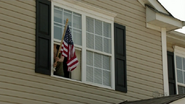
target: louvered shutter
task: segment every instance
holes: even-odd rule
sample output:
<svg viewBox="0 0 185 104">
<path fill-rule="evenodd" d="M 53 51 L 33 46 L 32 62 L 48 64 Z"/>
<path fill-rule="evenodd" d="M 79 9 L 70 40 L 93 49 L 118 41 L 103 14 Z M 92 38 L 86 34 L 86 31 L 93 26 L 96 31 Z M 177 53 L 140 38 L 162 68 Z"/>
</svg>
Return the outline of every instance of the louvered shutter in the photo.
<svg viewBox="0 0 185 104">
<path fill-rule="evenodd" d="M 48 0 L 37 0 L 36 3 L 36 59 L 35 68 L 35 72 L 45 74 L 50 75 L 51 70 L 51 2 Z"/>
<path fill-rule="evenodd" d="M 115 45 L 115 88 L 117 91 L 126 92 L 127 92 L 127 82 L 126 61 L 126 31 L 125 26 L 120 25 L 115 23 L 114 26 L 114 37 L 115 41 L 114 39 Z"/>
<path fill-rule="evenodd" d="M 175 95 L 176 93 L 176 84 L 175 80 L 176 82 L 175 77 L 175 73 L 174 58 L 174 53 L 173 52 L 169 52 L 168 50 L 167 54 L 168 58 L 167 56 L 168 60 L 168 72 L 169 86 L 169 94 L 171 95 Z"/>
</svg>

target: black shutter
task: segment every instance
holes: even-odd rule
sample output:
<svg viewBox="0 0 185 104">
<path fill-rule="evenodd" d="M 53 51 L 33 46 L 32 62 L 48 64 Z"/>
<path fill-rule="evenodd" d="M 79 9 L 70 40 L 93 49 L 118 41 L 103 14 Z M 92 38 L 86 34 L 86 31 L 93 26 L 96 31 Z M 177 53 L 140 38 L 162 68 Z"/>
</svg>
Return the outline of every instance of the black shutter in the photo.
<svg viewBox="0 0 185 104">
<path fill-rule="evenodd" d="M 117 91 L 126 92 L 127 92 L 127 81 L 126 66 L 126 31 L 125 26 L 120 25 L 115 23 L 114 26 L 114 37 L 115 41 L 114 39 L 115 45 L 115 88 Z"/>
<path fill-rule="evenodd" d="M 169 94 L 171 95 L 175 95 L 176 93 L 176 85 L 175 74 L 174 59 L 174 53 L 173 52 L 169 52 L 168 50 L 167 54 L 168 58 L 167 56 L 168 60 L 168 72 L 169 86 Z"/>
<path fill-rule="evenodd" d="M 48 0 L 36 0 L 36 59 L 35 68 L 35 72 L 45 74 L 50 75 L 51 70 L 51 2 Z"/>
</svg>

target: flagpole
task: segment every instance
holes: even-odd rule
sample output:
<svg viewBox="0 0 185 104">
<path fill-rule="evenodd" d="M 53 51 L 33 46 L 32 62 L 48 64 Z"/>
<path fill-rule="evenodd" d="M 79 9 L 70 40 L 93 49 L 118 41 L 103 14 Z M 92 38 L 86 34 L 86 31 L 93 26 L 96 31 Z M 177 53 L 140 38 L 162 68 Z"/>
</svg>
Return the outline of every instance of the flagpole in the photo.
<svg viewBox="0 0 185 104">
<path fill-rule="evenodd" d="M 64 38 L 65 35 L 68 22 L 68 17 L 66 20 L 65 26 L 62 37 L 59 49 L 57 53 L 57 57 L 59 57 L 59 53 L 61 52 L 61 48 Z M 57 61 L 55 61 L 54 64 L 57 64 Z M 53 70 L 55 71 L 55 66 Z"/>
</svg>

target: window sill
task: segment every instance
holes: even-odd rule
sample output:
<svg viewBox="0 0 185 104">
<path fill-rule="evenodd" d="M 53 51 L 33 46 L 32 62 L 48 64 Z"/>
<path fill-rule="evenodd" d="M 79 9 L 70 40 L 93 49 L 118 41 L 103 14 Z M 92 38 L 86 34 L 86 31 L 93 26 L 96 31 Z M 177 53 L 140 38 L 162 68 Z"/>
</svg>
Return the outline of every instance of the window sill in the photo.
<svg viewBox="0 0 185 104">
<path fill-rule="evenodd" d="M 104 89 L 116 90 L 110 87 L 97 84 L 88 82 L 84 82 L 76 80 L 63 77 L 57 76 L 52 74 L 51 76 L 57 78 L 67 80 L 72 82 L 76 82 L 81 84 L 88 85 L 89 87 L 89 85 L 93 87 L 106 88 Z"/>
</svg>

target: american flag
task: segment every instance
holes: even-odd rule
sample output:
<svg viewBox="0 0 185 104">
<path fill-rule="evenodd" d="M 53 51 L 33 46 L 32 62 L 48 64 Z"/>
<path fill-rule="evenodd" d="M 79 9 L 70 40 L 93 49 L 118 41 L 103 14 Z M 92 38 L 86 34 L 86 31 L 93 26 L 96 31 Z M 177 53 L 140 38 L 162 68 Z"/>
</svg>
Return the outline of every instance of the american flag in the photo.
<svg viewBox="0 0 185 104">
<path fill-rule="evenodd" d="M 78 60 L 75 53 L 75 49 L 74 44 L 72 40 L 72 37 L 69 26 L 67 26 L 66 32 L 64 38 L 63 45 L 62 43 L 61 50 L 62 56 L 67 57 L 68 60 L 67 61 L 68 71 L 72 71 L 76 68 L 78 64 Z"/>
</svg>

